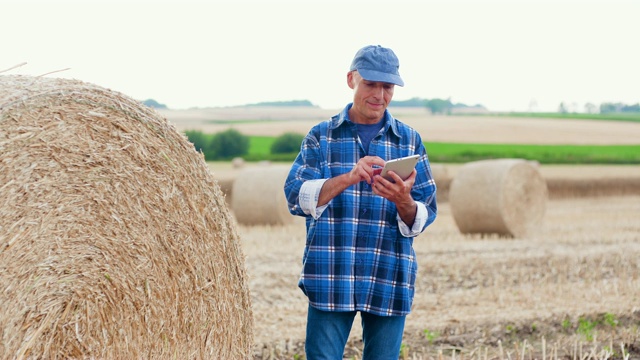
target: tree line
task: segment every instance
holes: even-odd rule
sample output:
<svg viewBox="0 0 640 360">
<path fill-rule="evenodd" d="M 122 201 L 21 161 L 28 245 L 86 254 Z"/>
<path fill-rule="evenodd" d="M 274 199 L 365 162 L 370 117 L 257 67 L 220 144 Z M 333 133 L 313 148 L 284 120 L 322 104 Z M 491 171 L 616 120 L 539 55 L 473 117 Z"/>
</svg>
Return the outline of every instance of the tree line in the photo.
<svg viewBox="0 0 640 360">
<path fill-rule="evenodd" d="M 236 157 L 247 157 L 250 146 L 250 137 L 241 133 L 235 129 L 231 128 L 226 131 L 210 134 L 197 130 L 188 130 L 184 133 L 197 151 L 202 153 L 207 161 L 222 160 L 230 160 Z M 278 136 L 270 146 L 270 150 L 271 158 L 275 160 L 282 158 L 288 159 L 299 151 L 304 135 L 292 132 L 288 132 Z"/>
<path fill-rule="evenodd" d="M 640 103 L 629 105 L 621 103 L 604 103 L 600 105 L 600 112 L 603 113 L 640 113 Z"/>
<path fill-rule="evenodd" d="M 451 114 L 456 109 L 472 108 L 482 110 L 487 110 L 482 104 L 470 105 L 462 103 L 453 103 L 450 98 L 446 99 L 441 99 L 437 98 L 429 99 L 415 97 L 408 100 L 404 100 L 400 101 L 392 100 L 390 104 L 391 107 L 424 107 L 430 110 L 431 114 Z"/>
<path fill-rule="evenodd" d="M 429 99 L 416 97 L 406 100 L 392 100 L 389 106 L 396 107 L 423 107 L 428 109 L 432 114 L 450 114 L 456 109 L 472 108 L 486 111 L 487 109 L 482 104 L 470 105 L 462 103 L 453 103 L 450 98 L 446 99 L 435 98 Z M 619 113 L 640 113 L 640 103 L 633 104 L 629 105 L 621 102 L 604 102 L 599 107 L 592 103 L 585 104 L 585 112 L 590 113 L 600 113 L 604 114 Z M 297 106 L 318 107 L 307 100 L 292 100 L 289 101 L 263 102 L 244 105 L 248 107 L 271 106 L 290 107 Z M 153 108 L 167 109 L 166 105 L 160 103 L 153 99 L 147 99 L 141 103 Z M 567 113 L 576 111 L 567 104 L 562 101 L 557 109 L 558 113 Z"/>
</svg>

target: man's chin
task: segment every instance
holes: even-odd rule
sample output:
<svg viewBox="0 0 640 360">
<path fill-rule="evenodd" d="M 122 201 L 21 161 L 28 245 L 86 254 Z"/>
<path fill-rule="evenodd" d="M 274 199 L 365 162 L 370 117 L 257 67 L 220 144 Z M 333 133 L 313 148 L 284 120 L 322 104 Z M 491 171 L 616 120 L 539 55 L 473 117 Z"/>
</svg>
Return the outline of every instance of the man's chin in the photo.
<svg viewBox="0 0 640 360">
<path fill-rule="evenodd" d="M 383 107 L 379 109 L 371 109 L 370 113 L 372 118 L 380 119 L 384 114 L 384 112 L 386 108 L 384 107 Z"/>
</svg>

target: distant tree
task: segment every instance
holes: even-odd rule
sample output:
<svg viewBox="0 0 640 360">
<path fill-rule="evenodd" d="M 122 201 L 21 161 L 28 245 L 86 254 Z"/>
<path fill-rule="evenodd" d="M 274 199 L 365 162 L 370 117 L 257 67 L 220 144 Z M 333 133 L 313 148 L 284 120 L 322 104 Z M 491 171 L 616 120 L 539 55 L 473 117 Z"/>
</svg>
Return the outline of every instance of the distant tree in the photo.
<svg viewBox="0 0 640 360">
<path fill-rule="evenodd" d="M 201 131 L 197 130 L 186 130 L 185 134 L 190 142 L 193 143 L 196 150 L 203 153 L 206 160 L 213 160 L 215 157 L 215 153 L 212 147 L 212 142 L 213 136 L 210 134 L 206 134 Z"/>
<path fill-rule="evenodd" d="M 196 150 L 201 151 L 209 146 L 209 139 L 206 134 L 201 131 L 197 130 L 185 130 L 185 134 L 190 142 L 194 144 Z"/>
<path fill-rule="evenodd" d="M 463 103 L 459 103 L 453 104 L 450 99 L 445 100 L 439 99 L 426 99 L 415 97 L 407 100 L 392 100 L 389 106 L 392 107 L 425 107 L 429 109 L 432 113 L 451 113 L 452 109 L 467 108 L 486 109 L 482 104 L 470 105 L 472 106 Z"/>
<path fill-rule="evenodd" d="M 272 154 L 276 154 L 291 153 L 299 151 L 302 142 L 304 138 L 304 135 L 298 133 L 288 132 L 277 137 L 272 144 L 271 149 L 270 148 Z"/>
<path fill-rule="evenodd" d="M 392 100 L 389 105 L 389 106 L 394 107 L 424 107 L 425 105 L 425 99 L 417 98 L 419 97 L 415 97 L 407 100 L 396 101 L 398 100 Z"/>
<path fill-rule="evenodd" d="M 622 109 L 622 112 L 640 112 L 640 103 L 636 103 L 638 104 L 624 106 Z"/>
<path fill-rule="evenodd" d="M 600 106 L 600 113 L 635 113 L 640 112 L 640 103 L 631 105 L 627 105 L 623 103 L 602 103 Z"/>
<path fill-rule="evenodd" d="M 234 157 L 242 156 L 247 154 L 249 149 L 249 137 L 242 134 L 237 130 L 233 129 L 227 129 L 229 130 L 214 134 L 211 143 L 211 148 L 215 155 L 215 159 L 230 159 Z"/>
<path fill-rule="evenodd" d="M 584 107 L 585 107 L 585 112 L 589 114 L 593 114 L 598 112 L 598 109 L 596 105 L 592 103 L 586 103 Z"/>
<path fill-rule="evenodd" d="M 441 99 L 432 99 L 425 101 L 425 106 L 434 114 L 450 114 L 453 106 L 449 98 L 445 100 Z"/>
<path fill-rule="evenodd" d="M 561 113 L 568 113 L 568 111 L 567 107 L 564 102 L 561 102 L 558 108 L 558 112 Z"/>
<path fill-rule="evenodd" d="M 315 107 L 317 106 L 307 100 L 292 100 L 290 101 L 282 101 L 266 102 L 262 102 L 251 104 L 249 104 L 245 105 L 249 107 L 270 106 L 274 106 L 279 107 L 277 106 L 288 107 L 295 107 L 299 106 L 308 107 Z"/>
<path fill-rule="evenodd" d="M 167 106 L 164 104 L 158 103 L 156 100 L 152 99 L 148 99 L 141 102 L 145 105 L 149 107 L 161 109 L 167 109 Z"/>
<path fill-rule="evenodd" d="M 600 106 L 600 112 L 603 113 L 617 113 L 622 112 L 622 110 L 625 105 L 621 103 L 602 103 Z"/>
</svg>

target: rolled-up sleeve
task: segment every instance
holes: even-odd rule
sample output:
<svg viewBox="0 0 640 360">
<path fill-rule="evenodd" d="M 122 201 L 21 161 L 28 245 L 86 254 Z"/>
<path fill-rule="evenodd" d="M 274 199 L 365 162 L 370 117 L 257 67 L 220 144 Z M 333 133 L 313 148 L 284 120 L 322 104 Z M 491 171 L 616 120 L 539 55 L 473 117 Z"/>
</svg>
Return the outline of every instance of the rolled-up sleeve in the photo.
<svg viewBox="0 0 640 360">
<path fill-rule="evenodd" d="M 420 234 L 423 230 L 427 221 L 428 217 L 428 212 L 426 206 L 420 202 L 416 202 L 417 206 L 417 209 L 414 222 L 412 227 L 409 227 L 401 218 L 399 214 L 397 216 L 398 224 L 400 232 L 403 236 L 408 237 L 414 237 Z"/>
<path fill-rule="evenodd" d="M 323 211 L 327 208 L 328 204 L 317 207 L 320 192 L 323 186 L 327 179 L 317 179 L 315 180 L 309 180 L 303 183 L 300 189 L 299 196 L 299 205 L 301 209 L 306 215 L 311 215 L 314 219 L 318 219 L 321 216 Z"/>
</svg>

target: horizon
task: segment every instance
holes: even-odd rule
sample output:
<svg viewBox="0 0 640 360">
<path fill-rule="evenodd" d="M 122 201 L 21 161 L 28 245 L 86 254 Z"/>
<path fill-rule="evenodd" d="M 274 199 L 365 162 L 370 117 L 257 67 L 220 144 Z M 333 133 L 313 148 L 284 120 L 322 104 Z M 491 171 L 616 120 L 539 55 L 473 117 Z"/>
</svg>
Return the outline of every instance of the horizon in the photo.
<svg viewBox="0 0 640 360">
<path fill-rule="evenodd" d="M 143 103 L 150 101 L 156 102 L 158 106 L 146 104 L 147 106 L 156 107 L 162 109 L 177 111 L 238 108 L 249 107 L 273 107 L 277 108 L 282 107 L 308 107 L 317 108 L 323 110 L 331 110 L 340 111 L 349 103 L 346 103 L 340 107 L 322 107 L 309 100 L 303 99 L 280 100 L 264 102 L 251 103 L 235 105 L 211 106 L 183 108 L 172 108 L 161 102 L 156 99 L 146 99 L 144 100 L 136 99 Z M 489 113 L 556 113 L 560 114 L 559 109 L 547 111 L 537 110 L 527 110 L 521 111 L 505 110 L 501 111 L 488 108 L 482 104 L 475 104 L 453 103 L 455 109 L 459 105 L 458 109 L 476 109 L 480 108 Z M 410 101 L 416 98 L 400 100 L 395 99 L 389 104 L 389 108 L 394 108 L 394 103 L 401 103 Z M 565 112 L 570 113 L 584 114 L 588 112 L 568 107 Z M 425 105 L 419 106 L 412 106 L 395 104 L 396 108 L 429 108 Z M 608 103 L 602 103 L 600 104 L 594 104 L 598 110 L 590 114 L 600 114 L 600 105 Z M 293 102 L 308 102 L 308 104 L 300 104 L 294 105 Z M 432 100 L 430 99 L 418 98 L 421 100 Z M 622 103 L 620 102 L 610 102 L 613 103 Z M 635 105 L 640 103 L 626 105 Z"/>
</svg>

